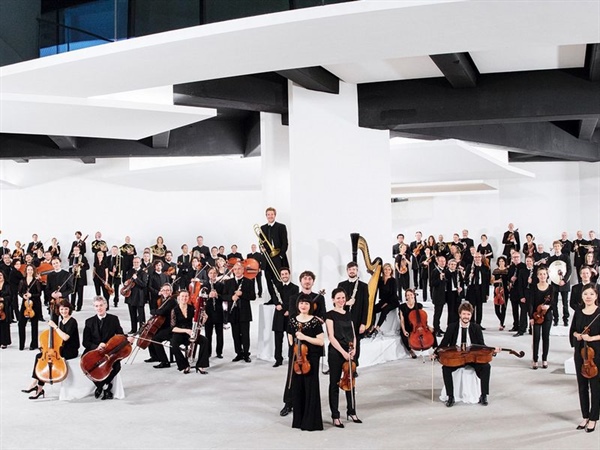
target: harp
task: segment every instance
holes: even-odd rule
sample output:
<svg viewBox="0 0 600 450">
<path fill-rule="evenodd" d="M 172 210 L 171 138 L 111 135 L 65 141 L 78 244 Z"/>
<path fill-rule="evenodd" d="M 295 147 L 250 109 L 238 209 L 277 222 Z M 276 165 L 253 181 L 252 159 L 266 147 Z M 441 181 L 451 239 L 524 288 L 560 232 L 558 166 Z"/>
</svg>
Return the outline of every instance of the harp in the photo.
<svg viewBox="0 0 600 450">
<path fill-rule="evenodd" d="M 372 262 L 371 260 L 367 243 L 365 239 L 358 233 L 351 233 L 350 235 L 352 247 L 352 260 L 357 263 L 358 250 L 360 249 L 363 255 L 367 271 L 371 276 L 371 277 L 368 283 L 368 290 L 369 294 L 368 301 L 368 311 L 366 325 L 367 330 L 372 326 L 374 319 L 373 314 L 375 301 L 377 293 L 379 280 L 382 269 L 382 258 L 376 257 Z"/>
</svg>

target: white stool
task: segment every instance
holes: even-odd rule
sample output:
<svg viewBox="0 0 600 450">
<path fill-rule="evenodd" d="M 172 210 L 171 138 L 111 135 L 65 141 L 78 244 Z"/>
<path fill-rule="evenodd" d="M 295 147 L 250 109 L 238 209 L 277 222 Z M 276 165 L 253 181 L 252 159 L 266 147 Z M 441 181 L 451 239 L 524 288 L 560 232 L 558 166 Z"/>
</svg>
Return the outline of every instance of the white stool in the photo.
<svg viewBox="0 0 600 450">
<path fill-rule="evenodd" d="M 61 383 L 61 387 L 59 395 L 59 400 L 78 400 L 93 395 L 96 387 L 92 381 L 83 373 L 79 365 L 79 359 L 67 360 L 68 374 L 65 380 Z M 113 387 L 112 391 L 115 399 L 121 399 L 125 397 L 123 385 L 120 372 L 113 381 Z"/>
<path fill-rule="evenodd" d="M 475 371 L 471 366 L 466 366 L 458 369 L 452 373 L 454 388 L 454 397 L 456 402 L 460 402 L 472 404 L 478 403 L 481 393 L 481 389 L 480 380 L 477 376 Z M 444 387 L 439 398 L 444 403 L 448 398 L 445 386 Z"/>
</svg>

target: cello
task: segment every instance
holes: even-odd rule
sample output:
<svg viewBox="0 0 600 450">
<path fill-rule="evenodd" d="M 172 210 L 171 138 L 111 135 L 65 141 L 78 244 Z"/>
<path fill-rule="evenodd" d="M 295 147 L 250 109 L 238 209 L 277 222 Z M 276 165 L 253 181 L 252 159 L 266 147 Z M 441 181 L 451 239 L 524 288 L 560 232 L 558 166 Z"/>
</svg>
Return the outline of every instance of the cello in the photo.
<svg viewBox="0 0 600 450">
<path fill-rule="evenodd" d="M 105 347 L 92 350 L 82 355 L 80 362 L 80 366 L 85 375 L 93 382 L 100 382 L 106 379 L 110 374 L 113 368 L 115 362 L 127 357 L 132 352 L 132 347 L 126 335 L 117 334 L 107 342 Z"/>
<path fill-rule="evenodd" d="M 487 346 L 472 344 L 473 345 L 463 348 L 460 346 L 455 346 L 443 348 L 438 348 L 437 353 L 437 358 L 442 365 L 448 367 L 459 367 L 470 364 L 481 364 L 490 363 L 496 354 L 496 348 Z M 501 351 L 505 351 L 521 359 L 524 355 L 523 351 L 518 352 L 514 350 L 506 348 L 501 348 Z"/>
<path fill-rule="evenodd" d="M 409 336 L 409 344 L 412 350 L 421 351 L 427 350 L 433 346 L 435 341 L 435 338 L 432 332 L 427 325 L 427 313 L 422 309 L 415 309 L 408 314 L 409 321 L 412 327 L 412 331 Z"/>
<path fill-rule="evenodd" d="M 42 353 L 35 365 L 35 373 L 39 380 L 52 384 L 55 382 L 60 382 L 64 380 L 68 373 L 66 362 L 60 355 L 60 349 L 64 340 L 57 334 L 53 328 L 49 328 L 41 333 L 39 339 Z"/>
</svg>

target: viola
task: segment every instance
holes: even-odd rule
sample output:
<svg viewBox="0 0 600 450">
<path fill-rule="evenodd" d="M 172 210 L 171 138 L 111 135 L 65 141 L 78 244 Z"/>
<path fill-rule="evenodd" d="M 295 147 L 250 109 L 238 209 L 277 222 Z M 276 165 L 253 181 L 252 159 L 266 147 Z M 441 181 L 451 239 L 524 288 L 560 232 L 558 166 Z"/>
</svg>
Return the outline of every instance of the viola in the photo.
<svg viewBox="0 0 600 450">
<path fill-rule="evenodd" d="M 33 301 L 29 299 L 24 301 L 24 305 L 25 309 L 24 310 L 23 315 L 25 318 L 30 319 L 34 317 L 35 313 L 33 309 Z"/>
<path fill-rule="evenodd" d="M 60 349 L 64 340 L 58 335 L 54 329 L 51 328 L 42 332 L 39 337 L 42 353 L 35 366 L 35 374 L 41 381 L 49 383 L 59 382 L 64 380 L 67 376 L 68 370 L 65 359 L 60 356 Z"/>
<path fill-rule="evenodd" d="M 584 348 L 581 349 L 581 354 L 583 359 L 583 363 L 581 367 L 581 373 L 583 377 L 590 379 L 594 378 L 598 376 L 598 368 L 594 362 L 595 352 L 593 348 L 588 345 L 587 341 L 584 341 Z M 582 334 L 587 334 L 589 331 L 589 327 L 587 327 L 583 330 Z"/>
<path fill-rule="evenodd" d="M 113 368 L 114 363 L 129 356 L 132 350 L 132 347 L 128 340 L 127 336 L 123 335 L 115 335 L 107 342 L 105 347 L 89 351 L 82 356 L 80 362 L 80 366 L 85 375 L 91 380 L 95 382 L 99 382 L 105 380 L 110 374 Z"/>
<path fill-rule="evenodd" d="M 463 349 L 459 346 L 448 347 L 444 348 L 438 348 L 437 353 L 437 358 L 443 366 L 450 367 L 460 367 L 465 365 L 477 363 L 478 364 L 490 363 L 495 355 L 496 350 L 495 348 L 482 345 L 476 345 L 474 344 Z M 524 351 L 516 352 L 515 350 L 502 348 L 501 351 L 506 351 L 515 356 L 521 359 L 524 355 Z"/>
<path fill-rule="evenodd" d="M 175 274 L 176 270 L 176 268 L 172 266 L 169 266 L 164 273 L 169 277 Z"/>
<path fill-rule="evenodd" d="M 548 305 L 551 303 L 552 299 L 551 295 L 546 295 L 543 303 L 537 306 L 536 310 L 533 313 L 532 317 L 534 321 L 534 324 L 539 325 L 543 324 L 544 322 L 546 313 L 549 311 L 549 308 L 545 309 L 543 307 L 544 305 Z"/>
<path fill-rule="evenodd" d="M 304 375 L 309 373 L 311 369 L 310 361 L 309 363 L 308 358 L 308 348 L 306 344 L 302 344 L 299 339 L 295 338 L 294 351 L 294 358 L 293 369 L 296 374 L 300 375 Z M 302 331 L 302 324 L 299 324 L 299 330 L 297 331 Z"/>
<path fill-rule="evenodd" d="M 354 374 L 356 371 L 356 364 L 349 355 L 349 359 L 342 364 L 342 373 L 338 386 L 344 391 L 352 391 L 355 387 L 355 379 Z M 349 351 L 352 351 L 353 347 L 353 343 L 349 343 Z"/>
<path fill-rule="evenodd" d="M 494 290 L 494 297 L 493 301 L 494 305 L 504 305 L 505 303 L 504 289 L 502 283 L 500 283 Z"/>
<path fill-rule="evenodd" d="M 433 334 L 427 325 L 427 313 L 421 309 L 415 309 L 410 312 L 408 317 L 412 327 L 412 331 L 409 336 L 409 346 L 414 350 L 423 351 L 431 348 L 434 344 L 435 339 Z"/>
<path fill-rule="evenodd" d="M 6 318 L 6 314 L 4 310 L 4 303 L 3 298 L 0 298 L 1 302 L 0 300 L 0 321 L 4 321 Z"/>
<path fill-rule="evenodd" d="M 132 277 L 124 282 L 123 286 L 120 290 L 120 294 L 127 298 L 130 297 L 133 286 L 134 288 L 135 281 Z"/>
</svg>

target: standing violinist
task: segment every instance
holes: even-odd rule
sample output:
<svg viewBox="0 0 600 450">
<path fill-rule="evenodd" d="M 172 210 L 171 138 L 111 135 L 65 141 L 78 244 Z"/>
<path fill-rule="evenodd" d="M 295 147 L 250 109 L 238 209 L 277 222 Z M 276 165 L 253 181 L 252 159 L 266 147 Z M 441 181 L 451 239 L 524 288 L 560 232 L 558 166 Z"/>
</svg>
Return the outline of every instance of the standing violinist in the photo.
<svg viewBox="0 0 600 450">
<path fill-rule="evenodd" d="M 492 280 L 494 287 L 494 307 L 496 316 L 499 321 L 499 331 L 503 331 L 505 328 L 505 321 L 507 305 L 508 285 L 508 272 L 506 256 L 502 255 L 497 258 L 496 263 L 497 266 L 492 273 Z"/>
<path fill-rule="evenodd" d="M 159 364 L 152 367 L 159 369 L 171 367 L 162 342 L 165 341 L 170 341 L 172 336 L 171 327 L 171 311 L 177 306 L 176 302 L 172 297 L 172 289 L 171 285 L 167 283 L 162 286 L 159 292 L 159 300 L 160 305 L 155 309 L 150 310 L 150 315 L 157 317 L 161 317 L 165 320 L 153 336 L 152 341 L 148 347 L 150 358 L 144 361 L 148 363 L 153 362 L 159 362 Z"/>
<path fill-rule="evenodd" d="M 422 288 L 421 269 L 419 265 L 419 257 L 425 245 L 425 244 L 422 240 L 422 234 L 420 230 L 415 233 L 415 241 L 410 242 L 410 251 L 412 256 L 411 258 L 412 264 L 411 268 L 413 272 L 414 289 Z"/>
<path fill-rule="evenodd" d="M 399 253 L 395 259 L 395 269 L 398 275 L 397 279 L 398 281 L 398 297 L 402 299 L 402 291 L 409 289 L 410 283 L 410 278 L 408 270 L 408 267 L 410 263 L 410 254 L 408 251 L 408 246 L 405 244 L 400 244 Z"/>
<path fill-rule="evenodd" d="M 583 308 L 575 311 L 573 321 L 570 328 L 571 344 L 574 349 L 574 354 L 580 405 L 583 419 L 577 427 L 578 430 L 584 429 L 588 432 L 593 432 L 599 419 L 600 409 L 600 379 L 597 371 L 600 364 L 600 309 L 598 305 L 598 288 L 591 284 L 586 284 L 582 290 Z M 588 359 L 590 355 L 590 348 L 594 353 L 593 359 Z M 594 365 L 596 372 L 594 376 Z"/>
<path fill-rule="evenodd" d="M 72 305 L 66 300 L 62 300 L 59 305 L 59 310 L 60 320 L 58 325 L 50 319 L 49 325 L 63 341 L 60 351 L 60 356 L 66 360 L 77 358 L 80 344 L 77 321 L 71 315 L 73 311 Z M 33 381 L 29 388 L 20 391 L 24 393 L 30 393 L 36 390 L 35 394 L 29 397 L 30 400 L 38 399 L 40 397 L 45 398 L 45 392 L 43 388 L 45 383 L 39 379 L 36 373 L 36 368 L 38 361 L 42 355 L 42 352 L 36 355 L 32 376 Z"/>
<path fill-rule="evenodd" d="M 347 362 L 347 376 L 353 377 L 353 371 L 349 364 L 355 356 L 356 336 L 353 323 L 349 313 L 344 308 L 346 301 L 346 295 L 344 289 L 336 288 L 332 292 L 334 308 L 326 313 L 327 334 L 329 339 L 328 355 L 329 375 L 329 403 L 334 427 L 344 428 L 338 407 L 339 403 L 339 384 L 342 373 L 342 365 Z M 347 418 L 356 423 L 363 423 L 356 415 L 354 389 L 346 390 Z"/>
<path fill-rule="evenodd" d="M 83 298 L 84 288 L 87 284 L 87 272 L 90 267 L 87 259 L 84 255 L 80 253 L 80 246 L 76 246 L 72 248 L 72 253 L 69 259 L 70 270 L 73 274 L 73 292 L 71 295 L 71 303 L 76 310 L 80 312 L 83 305 Z"/>
<path fill-rule="evenodd" d="M 523 336 L 527 329 L 527 323 L 528 309 L 525 291 L 529 272 L 525 264 L 521 262 L 521 257 L 519 252 L 515 250 L 511 252 L 511 264 L 508 269 L 509 286 L 508 290 L 513 318 L 513 326 L 510 331 L 515 332 L 514 337 Z"/>
<path fill-rule="evenodd" d="M 12 343 L 11 338 L 10 325 L 12 321 L 10 313 L 10 290 L 8 281 L 5 278 L 4 273 L 0 271 L 0 348 L 5 349 Z"/>
<path fill-rule="evenodd" d="M 252 313 L 250 301 L 255 300 L 256 296 L 252 280 L 250 280 L 244 277 L 244 268 L 239 261 L 233 267 L 234 278 L 229 279 L 224 283 L 223 298 L 228 301 L 228 317 L 231 327 L 236 357 L 231 361 L 235 362 L 243 360 L 247 363 L 251 363 L 250 352 L 250 323 L 252 320 Z"/>
<path fill-rule="evenodd" d="M 550 329 L 552 325 L 552 304 L 554 301 L 553 286 L 548 283 L 548 273 L 546 267 L 541 266 L 537 270 L 537 275 L 538 283 L 532 284 L 529 310 L 530 324 L 533 329 L 533 354 L 532 369 L 536 370 L 538 367 L 539 342 L 541 337 L 543 342 L 542 355 L 542 369 L 548 368 L 548 356 L 550 340 Z"/>
<path fill-rule="evenodd" d="M 146 298 L 146 294 L 145 294 L 148 281 L 148 275 L 141 267 L 141 259 L 136 256 L 133 260 L 133 268 L 127 273 L 127 279 L 133 279 L 133 286 L 131 290 L 130 296 L 125 299 L 125 303 L 128 305 L 131 324 L 131 330 L 128 334 L 136 333 L 138 329 L 138 324 L 145 322 L 145 312 L 144 307 Z"/>
<path fill-rule="evenodd" d="M 456 346 L 458 344 L 462 347 L 468 347 L 472 344 L 479 345 L 485 345 L 481 326 L 471 321 L 473 313 L 473 306 L 469 303 L 462 303 L 459 308 L 459 321 L 454 323 L 449 326 L 439 346 L 432 356 L 437 355 L 438 351 L 443 348 Z M 489 384 L 491 369 L 490 363 L 469 363 L 468 365 L 472 367 L 480 379 L 481 387 L 481 395 L 479 399 L 479 405 L 488 406 Z M 452 373 L 459 368 L 465 366 L 455 367 L 442 366 L 444 383 L 448 397 L 446 403 L 446 407 L 452 407 L 455 403 Z M 500 352 L 499 347 L 495 351 Z"/>
<path fill-rule="evenodd" d="M 72 276 L 65 270 L 61 270 L 61 261 L 59 257 L 54 257 L 51 262 L 53 269 L 53 271 L 47 275 L 47 284 L 45 288 L 45 298 L 51 300 L 57 308 L 61 299 L 68 299 L 69 294 L 71 294 L 73 290 Z M 57 311 L 51 308 L 50 314 L 52 320 L 57 321 L 58 319 Z"/>
<path fill-rule="evenodd" d="M 123 331 L 118 317 L 107 313 L 107 300 L 100 296 L 95 296 L 93 303 L 96 314 L 86 320 L 83 335 L 82 343 L 85 349 L 84 354 L 92 350 L 105 348 L 109 340 L 116 335 L 122 335 Z M 113 398 L 112 388 L 113 386 L 112 382 L 121 369 L 120 361 L 116 360 L 113 364 L 112 369 L 108 377 L 101 381 L 94 382 L 96 389 L 94 395 L 97 399 L 101 397 L 105 400 Z"/>
<path fill-rule="evenodd" d="M 446 294 L 445 298 L 448 313 L 446 327 L 451 323 L 458 321 L 458 309 L 461 299 L 464 295 L 464 279 L 462 271 L 458 267 L 457 260 L 451 259 L 447 261 L 447 268 L 445 272 L 445 277 L 447 281 L 446 286 Z"/>
<path fill-rule="evenodd" d="M 441 328 L 440 321 L 446 301 L 446 291 L 447 285 L 445 265 L 446 267 L 446 258 L 443 256 L 437 256 L 437 263 L 431 271 L 431 285 L 432 301 L 434 305 L 434 312 L 433 325 L 436 336 L 440 337 L 445 333 Z"/>
<path fill-rule="evenodd" d="M 42 288 L 33 265 L 27 265 L 24 278 L 21 281 L 18 287 L 18 294 L 23 299 L 20 312 L 18 325 L 19 331 L 19 349 L 24 351 L 26 336 L 26 325 L 28 321 L 31 323 L 31 343 L 28 349 L 33 350 L 38 349 L 38 327 L 39 321 L 43 320 L 41 297 Z M 25 310 L 33 311 L 33 317 L 25 317 Z"/>
<path fill-rule="evenodd" d="M 148 277 L 148 283 L 147 288 L 148 292 L 149 304 L 150 309 L 153 310 L 157 309 L 157 301 L 159 296 L 159 292 L 163 285 L 169 282 L 169 278 L 166 274 L 162 272 L 163 266 L 163 259 L 155 259 L 153 263 L 154 270 Z"/>
<path fill-rule="evenodd" d="M 29 243 L 27 247 L 26 253 L 30 253 L 33 254 L 40 250 L 43 252 L 43 244 L 42 242 L 38 240 L 38 235 L 34 233 L 33 235 L 32 233 L 32 242 Z"/>
<path fill-rule="evenodd" d="M 319 359 L 322 354 L 322 348 L 324 344 L 322 321 L 311 314 L 312 306 L 311 296 L 301 293 L 296 303 L 296 309 L 299 313 L 290 318 L 288 332 L 289 345 L 296 350 L 293 357 L 294 361 L 291 372 L 291 392 L 293 411 L 292 427 L 308 431 L 323 430 L 319 381 Z"/>
</svg>

